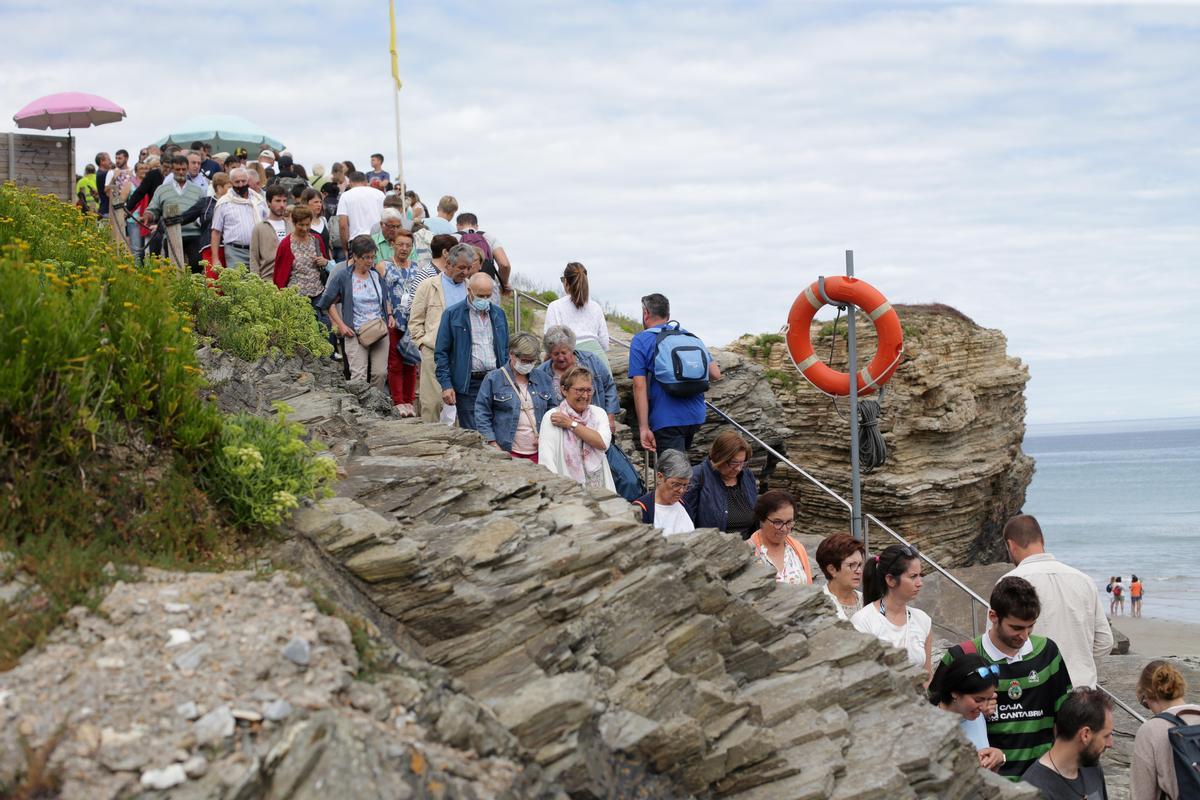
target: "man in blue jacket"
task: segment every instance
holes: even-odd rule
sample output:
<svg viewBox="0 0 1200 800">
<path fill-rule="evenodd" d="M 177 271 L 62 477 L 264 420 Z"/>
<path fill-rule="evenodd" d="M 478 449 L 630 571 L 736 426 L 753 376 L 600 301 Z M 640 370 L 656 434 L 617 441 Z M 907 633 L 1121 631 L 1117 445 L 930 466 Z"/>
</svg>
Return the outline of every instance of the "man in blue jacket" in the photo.
<svg viewBox="0 0 1200 800">
<path fill-rule="evenodd" d="M 465 429 L 475 429 L 475 403 L 481 385 L 488 372 L 504 364 L 507 357 L 508 341 L 507 321 L 502 309 L 492 303 L 493 279 L 485 273 L 478 273 L 469 279 L 466 300 L 448 307 L 441 317 L 435 348 L 435 374 L 441 388 L 443 403 L 456 406 L 459 426 Z"/>
</svg>

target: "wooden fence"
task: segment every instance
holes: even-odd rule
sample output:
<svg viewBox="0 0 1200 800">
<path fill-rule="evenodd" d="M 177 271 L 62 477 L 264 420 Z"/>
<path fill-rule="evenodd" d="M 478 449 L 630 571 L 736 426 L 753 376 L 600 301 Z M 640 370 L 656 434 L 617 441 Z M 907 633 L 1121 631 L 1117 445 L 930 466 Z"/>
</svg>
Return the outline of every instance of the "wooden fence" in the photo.
<svg viewBox="0 0 1200 800">
<path fill-rule="evenodd" d="M 55 195 L 67 202 L 74 202 L 75 168 L 75 140 L 71 137 L 16 133 L 0 134 L 0 184 L 9 181 Z"/>
</svg>

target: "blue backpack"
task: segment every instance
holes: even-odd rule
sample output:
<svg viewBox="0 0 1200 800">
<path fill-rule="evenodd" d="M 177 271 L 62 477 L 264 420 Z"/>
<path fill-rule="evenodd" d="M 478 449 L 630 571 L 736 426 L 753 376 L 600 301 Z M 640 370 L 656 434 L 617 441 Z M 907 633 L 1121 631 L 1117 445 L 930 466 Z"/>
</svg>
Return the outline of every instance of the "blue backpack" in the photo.
<svg viewBox="0 0 1200 800">
<path fill-rule="evenodd" d="M 703 343 L 698 337 L 681 328 L 677 321 L 669 321 L 657 332 L 653 353 L 653 372 L 655 380 L 671 395 L 679 397 L 690 397 L 707 391 L 709 387 L 708 373 L 711 357 Z"/>
<path fill-rule="evenodd" d="M 1173 726 L 1168 732 L 1168 740 L 1173 752 L 1173 757 L 1180 798 L 1193 798 L 1200 797 L 1200 725 L 1189 725 L 1179 716 L 1161 712 L 1155 718 L 1164 719 Z M 1183 712 L 1191 714 L 1190 710 Z"/>
</svg>

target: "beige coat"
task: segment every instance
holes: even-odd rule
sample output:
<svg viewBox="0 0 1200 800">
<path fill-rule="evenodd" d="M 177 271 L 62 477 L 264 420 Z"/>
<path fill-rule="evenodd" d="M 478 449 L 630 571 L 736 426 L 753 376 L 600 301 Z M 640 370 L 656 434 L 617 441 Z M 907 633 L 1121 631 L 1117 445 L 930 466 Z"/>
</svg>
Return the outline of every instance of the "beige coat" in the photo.
<svg viewBox="0 0 1200 800">
<path fill-rule="evenodd" d="M 273 282 L 275 257 L 279 242 L 275 229 L 269 222 L 264 220 L 255 225 L 251 238 L 250 247 L 250 269 L 267 282 Z M 287 234 L 291 234 L 293 226 L 289 217 L 285 222 Z"/>
<path fill-rule="evenodd" d="M 428 348 L 431 352 L 435 350 L 440 321 L 445 308 L 445 300 L 440 273 L 423 281 L 416 290 L 409 315 L 409 331 L 411 339 L 420 346 Z"/>
</svg>

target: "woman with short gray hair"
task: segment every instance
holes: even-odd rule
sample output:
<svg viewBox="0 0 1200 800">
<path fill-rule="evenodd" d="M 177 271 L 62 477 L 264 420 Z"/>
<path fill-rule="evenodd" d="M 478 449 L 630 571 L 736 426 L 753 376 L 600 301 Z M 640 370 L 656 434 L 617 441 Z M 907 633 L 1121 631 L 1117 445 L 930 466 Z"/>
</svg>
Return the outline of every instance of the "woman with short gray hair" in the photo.
<svg viewBox="0 0 1200 800">
<path fill-rule="evenodd" d="M 487 443 L 507 452 L 513 457 L 538 463 L 538 435 L 542 419 L 547 410 L 554 405 L 553 388 L 545 374 L 535 370 L 540 354 L 538 338 L 531 333 L 518 333 L 509 338 L 509 358 L 506 364 L 488 373 L 482 381 L 475 403 L 475 427 Z"/>
<path fill-rule="evenodd" d="M 666 450 L 658 456 L 657 469 L 657 484 L 655 490 L 633 501 L 640 520 L 661 530 L 664 536 L 687 533 L 695 530 L 694 524 L 680 500 L 688 487 L 692 474 L 692 468 L 686 454 L 677 450 Z"/>
</svg>

